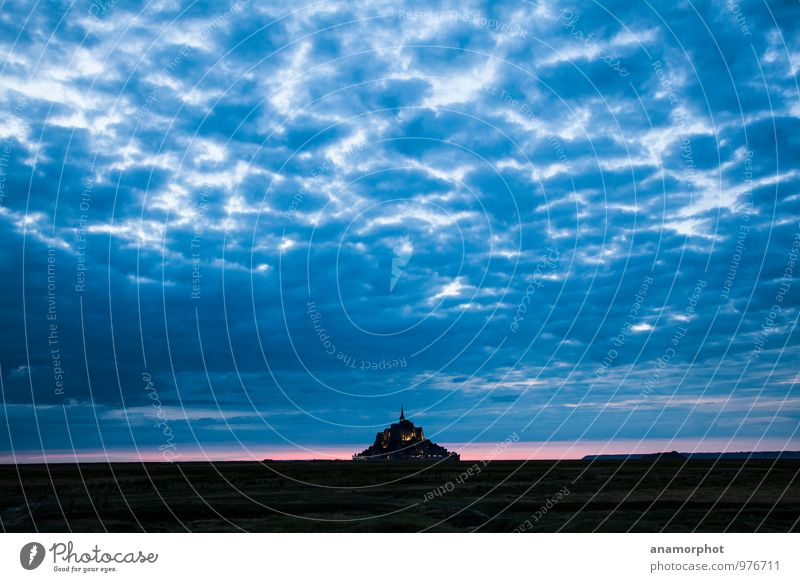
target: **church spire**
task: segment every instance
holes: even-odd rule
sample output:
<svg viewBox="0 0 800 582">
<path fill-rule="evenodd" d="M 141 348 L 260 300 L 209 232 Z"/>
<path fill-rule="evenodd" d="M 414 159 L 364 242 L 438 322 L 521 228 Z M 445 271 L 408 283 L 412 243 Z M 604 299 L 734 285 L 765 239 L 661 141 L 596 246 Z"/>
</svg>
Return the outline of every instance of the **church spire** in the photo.
<svg viewBox="0 0 800 582">
<path fill-rule="evenodd" d="M 401 408 L 400 421 L 405 420 L 404 412 L 403 407 L 403 406 L 401 403 Z"/>
</svg>

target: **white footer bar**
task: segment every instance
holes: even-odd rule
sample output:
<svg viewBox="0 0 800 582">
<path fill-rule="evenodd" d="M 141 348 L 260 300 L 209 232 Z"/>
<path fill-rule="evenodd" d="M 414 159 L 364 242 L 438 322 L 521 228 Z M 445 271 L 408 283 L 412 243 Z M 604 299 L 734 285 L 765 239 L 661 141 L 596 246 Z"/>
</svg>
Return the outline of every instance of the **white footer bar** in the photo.
<svg viewBox="0 0 800 582">
<path fill-rule="evenodd" d="M 426 582 L 440 578 L 447 581 L 555 580 L 601 580 L 627 581 L 693 579 L 698 580 L 800 580 L 800 536 L 794 534 L 329 534 L 3 534 L 0 538 L 0 580 L 166 580 L 235 582 L 249 580 L 315 580 L 357 582 L 373 582 L 406 576 Z"/>
</svg>

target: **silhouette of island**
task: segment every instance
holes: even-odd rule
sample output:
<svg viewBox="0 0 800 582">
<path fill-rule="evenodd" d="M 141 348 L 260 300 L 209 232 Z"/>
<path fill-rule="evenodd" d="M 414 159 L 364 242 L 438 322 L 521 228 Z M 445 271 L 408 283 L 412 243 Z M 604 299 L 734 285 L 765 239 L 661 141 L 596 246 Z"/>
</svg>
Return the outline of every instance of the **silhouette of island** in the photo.
<svg viewBox="0 0 800 582">
<path fill-rule="evenodd" d="M 434 461 L 438 460 L 455 461 L 460 461 L 460 454 L 450 452 L 445 448 L 432 442 L 424 437 L 424 428 L 415 426 L 413 422 L 405 418 L 402 406 L 399 421 L 377 433 L 374 443 L 362 452 L 353 455 L 353 461 Z"/>
</svg>

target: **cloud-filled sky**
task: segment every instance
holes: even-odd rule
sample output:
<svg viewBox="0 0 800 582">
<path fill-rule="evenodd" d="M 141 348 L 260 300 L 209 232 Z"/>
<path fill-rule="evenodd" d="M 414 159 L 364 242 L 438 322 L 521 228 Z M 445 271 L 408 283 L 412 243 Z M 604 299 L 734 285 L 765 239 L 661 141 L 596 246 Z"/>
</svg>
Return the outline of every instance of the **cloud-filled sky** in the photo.
<svg viewBox="0 0 800 582">
<path fill-rule="evenodd" d="M 798 319 L 800 258 L 800 4 L 791 0 L 658 3 L 596 2 L 210 2 L 79 0 L 69 3 L 5 3 L 0 10 L 0 263 L 0 355 L 3 413 L 0 417 L 0 459 L 198 458 L 343 457 L 363 448 L 404 408 L 430 438 L 462 451 L 486 451 L 513 434 L 519 439 L 506 456 L 574 456 L 601 451 L 799 449 Z"/>
</svg>

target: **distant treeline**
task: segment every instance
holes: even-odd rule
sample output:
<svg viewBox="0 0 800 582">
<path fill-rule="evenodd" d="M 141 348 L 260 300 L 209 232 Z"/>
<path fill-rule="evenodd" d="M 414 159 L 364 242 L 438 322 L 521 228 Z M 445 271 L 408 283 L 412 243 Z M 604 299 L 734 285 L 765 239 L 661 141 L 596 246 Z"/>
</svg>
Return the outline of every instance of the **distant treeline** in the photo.
<svg viewBox="0 0 800 582">
<path fill-rule="evenodd" d="M 586 461 L 605 460 L 708 460 L 732 460 L 755 459 L 800 459 L 800 451 L 777 451 L 737 452 L 714 452 L 690 453 L 671 451 L 672 452 L 641 454 L 621 454 L 587 455 L 581 459 Z"/>
</svg>

